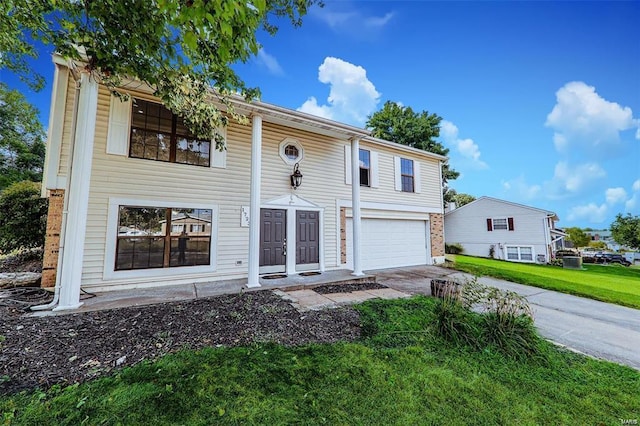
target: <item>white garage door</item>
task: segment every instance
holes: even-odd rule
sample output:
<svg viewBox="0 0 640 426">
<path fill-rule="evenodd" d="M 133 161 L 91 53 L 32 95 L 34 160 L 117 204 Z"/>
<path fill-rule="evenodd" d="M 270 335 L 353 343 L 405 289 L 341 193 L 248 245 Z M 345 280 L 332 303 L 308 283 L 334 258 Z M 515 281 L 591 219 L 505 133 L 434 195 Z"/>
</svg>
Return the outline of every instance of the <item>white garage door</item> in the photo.
<svg viewBox="0 0 640 426">
<path fill-rule="evenodd" d="M 362 252 L 361 257 L 362 266 L 364 270 L 427 264 L 427 222 L 420 220 L 374 219 L 367 218 L 361 220 L 361 248 Z M 352 233 L 352 219 L 347 219 L 347 267 L 352 267 L 353 258 Z"/>
</svg>

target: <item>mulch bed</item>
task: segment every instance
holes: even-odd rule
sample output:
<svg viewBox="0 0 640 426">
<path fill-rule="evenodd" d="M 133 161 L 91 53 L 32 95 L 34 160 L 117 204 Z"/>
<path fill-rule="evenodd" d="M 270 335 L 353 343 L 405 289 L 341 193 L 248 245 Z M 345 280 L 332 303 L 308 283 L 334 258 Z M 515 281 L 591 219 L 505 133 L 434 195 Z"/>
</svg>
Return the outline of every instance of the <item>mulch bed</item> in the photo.
<svg viewBox="0 0 640 426">
<path fill-rule="evenodd" d="M 267 290 L 234 295 L 228 295 L 196 300 L 84 313 L 39 317 L 25 317 L 17 307 L 0 306 L 0 341 L 0 395 L 38 388 L 46 389 L 54 384 L 73 384 L 108 374 L 113 370 L 184 349 L 198 349 L 206 347 L 246 345 L 258 342 L 273 342 L 290 345 L 356 340 L 360 335 L 360 321 L 358 312 L 349 307 L 300 313 L 273 292 Z"/>
<path fill-rule="evenodd" d="M 387 286 L 374 282 L 367 283 L 357 283 L 349 284 L 329 285 L 325 285 L 311 288 L 314 291 L 319 294 L 348 293 L 358 291 L 381 289 L 387 288 Z"/>
</svg>

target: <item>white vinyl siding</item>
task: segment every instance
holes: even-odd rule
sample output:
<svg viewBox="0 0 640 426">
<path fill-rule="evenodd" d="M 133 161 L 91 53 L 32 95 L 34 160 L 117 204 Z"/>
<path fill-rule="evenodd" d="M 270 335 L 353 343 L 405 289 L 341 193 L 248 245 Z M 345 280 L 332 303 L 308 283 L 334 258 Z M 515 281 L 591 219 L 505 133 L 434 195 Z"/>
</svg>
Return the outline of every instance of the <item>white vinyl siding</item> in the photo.
<svg viewBox="0 0 640 426">
<path fill-rule="evenodd" d="M 247 271 L 249 227 L 241 227 L 241 208 L 249 204 L 251 136 L 251 126 L 232 123 L 225 129 L 227 145 L 226 168 L 216 168 L 215 149 L 211 168 L 153 161 L 106 154 L 111 94 L 102 85 L 99 92 L 93 165 L 90 183 L 89 203 L 82 285 L 87 288 L 104 289 L 115 286 L 125 287 L 189 283 L 246 277 Z M 215 271 L 183 274 L 172 272 L 152 279 L 143 276 L 128 278 L 108 277 L 104 274 L 106 258 L 108 211 L 109 199 L 153 200 L 159 206 L 216 204 L 217 226 L 214 263 Z M 327 269 L 344 268 L 340 263 L 339 213 L 338 200 L 351 200 L 351 187 L 345 184 L 345 152 L 351 149 L 347 141 L 273 124 L 265 120 L 263 124 L 262 155 L 262 203 L 291 193 L 290 178 L 293 168 L 283 162 L 279 154 L 279 143 L 287 137 L 297 140 L 304 148 L 304 157 L 300 164 L 300 170 L 304 176 L 302 186 L 296 190 L 296 195 L 324 209 L 322 247 Z M 371 177 L 372 188 L 378 182 L 379 188 L 361 191 L 362 203 L 385 203 L 389 208 L 409 206 L 428 211 L 441 212 L 441 186 L 439 178 L 439 161 L 417 155 L 411 159 L 420 164 L 420 179 L 423 194 L 395 192 L 394 187 L 394 157 L 398 151 L 386 146 L 361 142 L 361 147 L 371 151 L 371 167 L 378 170 Z M 65 123 L 72 118 L 73 92 L 70 88 Z M 155 100 L 150 95 L 133 91 L 131 95 L 142 99 Z M 69 137 L 65 136 L 63 151 L 68 150 Z"/>
<path fill-rule="evenodd" d="M 546 255 L 549 241 L 545 236 L 548 231 L 548 220 L 546 211 L 519 205 L 487 197 L 482 197 L 474 202 L 458 208 L 445 214 L 445 238 L 447 244 L 458 243 L 464 247 L 464 253 L 473 256 L 489 257 L 492 245 L 495 258 L 506 260 L 515 260 L 516 255 L 513 249 L 510 255 L 506 247 L 531 247 L 531 260 L 525 260 L 530 257 L 525 250 L 524 259 L 519 251 L 517 255 L 519 261 L 537 261 L 537 255 Z"/>
</svg>

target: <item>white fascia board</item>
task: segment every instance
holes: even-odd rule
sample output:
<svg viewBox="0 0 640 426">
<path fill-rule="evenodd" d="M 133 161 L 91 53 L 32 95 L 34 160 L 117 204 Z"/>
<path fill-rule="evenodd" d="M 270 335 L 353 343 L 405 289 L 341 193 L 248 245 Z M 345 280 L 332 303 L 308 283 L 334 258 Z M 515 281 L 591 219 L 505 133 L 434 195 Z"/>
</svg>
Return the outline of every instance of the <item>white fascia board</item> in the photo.
<svg viewBox="0 0 640 426">
<path fill-rule="evenodd" d="M 405 152 L 410 154 L 437 160 L 447 163 L 448 157 L 411 147 L 394 142 L 370 136 L 362 138 L 362 142 L 367 143 L 383 146 L 399 151 Z"/>
</svg>

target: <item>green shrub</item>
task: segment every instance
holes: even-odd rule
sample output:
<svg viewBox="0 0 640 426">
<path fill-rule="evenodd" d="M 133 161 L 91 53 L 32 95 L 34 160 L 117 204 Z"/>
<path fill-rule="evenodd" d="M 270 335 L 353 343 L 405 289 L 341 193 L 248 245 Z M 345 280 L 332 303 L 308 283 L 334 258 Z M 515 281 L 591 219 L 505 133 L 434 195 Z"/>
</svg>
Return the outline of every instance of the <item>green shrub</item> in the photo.
<svg viewBox="0 0 640 426">
<path fill-rule="evenodd" d="M 43 246 L 46 227 L 47 200 L 40 198 L 40 184 L 28 181 L 22 181 L 8 186 L 0 195 L 0 252 L 9 252 L 16 249 L 38 247 Z"/>
<path fill-rule="evenodd" d="M 480 331 L 476 317 L 471 311 L 464 306 L 457 299 L 446 297 L 437 304 L 434 311 L 436 318 L 435 324 L 438 334 L 448 340 L 453 342 L 467 344 L 474 347 L 478 345 Z"/>
<path fill-rule="evenodd" d="M 450 244 L 445 244 L 445 253 L 448 254 L 461 254 L 465 251 L 462 245 L 458 243 L 452 243 Z"/>
<path fill-rule="evenodd" d="M 435 310 L 436 316 L 436 330 L 440 335 L 448 340 L 466 344 L 476 348 L 486 348 L 493 347 L 508 356 L 515 358 L 523 358 L 530 357 L 538 353 L 540 339 L 534 326 L 532 311 L 526 299 L 514 292 L 502 290 L 480 284 L 476 277 L 465 282 L 458 298 L 444 298 Z"/>
</svg>

